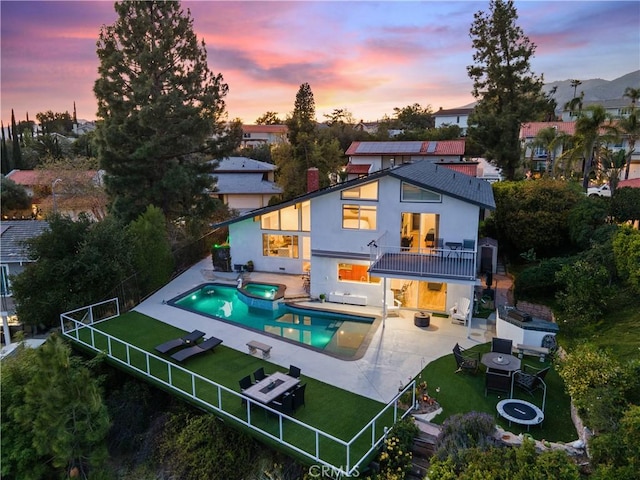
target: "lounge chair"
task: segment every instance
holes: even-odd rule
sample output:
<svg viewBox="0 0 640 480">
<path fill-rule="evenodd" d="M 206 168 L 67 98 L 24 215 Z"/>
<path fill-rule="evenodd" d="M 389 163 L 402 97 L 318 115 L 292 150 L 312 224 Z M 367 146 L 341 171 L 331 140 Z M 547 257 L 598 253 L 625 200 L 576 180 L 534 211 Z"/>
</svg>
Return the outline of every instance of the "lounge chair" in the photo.
<svg viewBox="0 0 640 480">
<path fill-rule="evenodd" d="M 181 350 L 172 355 L 171 354 L 171 358 L 179 362 L 181 362 L 193 356 L 212 350 L 223 342 L 221 340 L 215 337 L 211 337 L 200 344 L 198 344 Z"/>
<path fill-rule="evenodd" d="M 468 371 L 474 373 L 476 373 L 478 369 L 480 360 L 480 353 L 476 351 L 474 355 L 465 350 L 456 343 L 453 349 L 454 356 L 457 364 L 457 369 L 455 373 L 462 371 Z"/>
<path fill-rule="evenodd" d="M 173 339 L 155 347 L 155 350 L 161 353 L 166 353 L 176 348 L 184 346 L 192 345 L 197 342 L 200 338 L 204 337 L 205 333 L 198 330 L 195 330 L 190 333 L 180 338 Z"/>
<path fill-rule="evenodd" d="M 450 314 L 452 321 L 452 323 L 457 322 L 466 325 L 469 320 L 470 311 L 471 305 L 471 300 L 465 297 L 462 297 L 456 302 L 450 310 Z"/>
</svg>

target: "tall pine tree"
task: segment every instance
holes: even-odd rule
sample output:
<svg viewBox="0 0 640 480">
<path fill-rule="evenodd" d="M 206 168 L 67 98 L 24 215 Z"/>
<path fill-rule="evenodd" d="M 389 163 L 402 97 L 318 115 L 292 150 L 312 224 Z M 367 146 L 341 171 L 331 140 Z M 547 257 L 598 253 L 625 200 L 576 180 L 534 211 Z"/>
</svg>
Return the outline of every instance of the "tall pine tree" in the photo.
<svg viewBox="0 0 640 480">
<path fill-rule="evenodd" d="M 472 93 L 478 102 L 469 119 L 468 136 L 482 148 L 487 159 L 501 168 L 506 179 L 513 179 L 521 164 L 518 135 L 521 123 L 543 117 L 548 108 L 549 99 L 542 93 L 543 81 L 541 77 L 536 77 L 530 70 L 530 60 L 533 56 L 536 47 L 516 23 L 518 17 L 513 1 L 491 0 L 489 13 L 481 11 L 476 13 L 470 31 L 470 35 L 475 52 L 473 56 L 474 65 L 467 67 L 468 73 L 474 83 Z"/>
<path fill-rule="evenodd" d="M 199 42 L 194 32 L 190 11 L 184 12 L 179 2 L 149 1 L 145 2 L 115 2 L 118 20 L 112 25 L 102 27 L 98 43 L 99 75 L 93 88 L 98 101 L 98 121 L 96 137 L 101 165 L 106 172 L 105 183 L 110 200 L 110 211 L 127 222 L 137 218 L 150 204 L 160 207 L 169 222 L 178 218 L 188 220 L 203 219 L 214 210 L 216 204 L 206 192 L 212 186 L 211 165 L 206 162 L 211 159 L 211 151 L 218 159 L 227 154 L 227 148 L 219 148 L 225 135 L 225 96 L 228 90 L 221 74 L 215 75 L 209 70 L 204 42 Z M 222 140 L 215 144 L 206 144 L 213 137 Z"/>
<path fill-rule="evenodd" d="M 22 169 L 22 156 L 21 152 L 20 139 L 16 129 L 16 125 L 14 111 L 12 108 L 11 113 L 11 132 L 13 133 L 12 140 L 12 163 L 10 166 L 10 170 L 15 169 Z"/>
</svg>

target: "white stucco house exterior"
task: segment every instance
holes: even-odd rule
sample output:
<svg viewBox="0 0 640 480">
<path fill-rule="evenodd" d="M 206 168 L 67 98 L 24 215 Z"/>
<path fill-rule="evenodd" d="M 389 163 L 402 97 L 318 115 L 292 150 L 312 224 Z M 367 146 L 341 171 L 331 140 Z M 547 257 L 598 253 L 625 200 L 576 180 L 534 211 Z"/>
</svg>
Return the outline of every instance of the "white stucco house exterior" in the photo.
<svg viewBox="0 0 640 480">
<path fill-rule="evenodd" d="M 445 110 L 441 108 L 436 112 L 433 115 L 435 122 L 435 127 L 438 128 L 450 125 L 456 125 L 460 127 L 462 135 L 466 135 L 468 124 L 469 115 L 473 112 L 473 103 L 471 106 L 467 106 Z"/>
<path fill-rule="evenodd" d="M 419 161 L 377 171 L 367 176 L 308 193 L 294 199 L 250 212 L 213 226 L 218 227 L 228 226 L 232 264 L 245 264 L 252 260 L 256 271 L 295 274 L 310 273 L 310 296 L 315 297 L 325 294 L 331 300 L 375 306 L 392 305 L 395 298 L 402 307 L 446 313 L 461 296 L 473 299 L 474 288 L 481 283 L 478 277 L 478 223 L 488 210 L 495 210 L 495 203 L 491 186 L 488 182 L 450 169 L 433 162 Z"/>
</svg>

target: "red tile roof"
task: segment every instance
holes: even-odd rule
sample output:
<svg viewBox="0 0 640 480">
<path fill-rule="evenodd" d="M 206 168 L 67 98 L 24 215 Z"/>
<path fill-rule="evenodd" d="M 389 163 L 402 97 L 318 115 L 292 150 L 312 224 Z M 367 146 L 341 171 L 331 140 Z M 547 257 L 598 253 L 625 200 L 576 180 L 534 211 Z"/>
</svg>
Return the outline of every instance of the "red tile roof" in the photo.
<svg viewBox="0 0 640 480">
<path fill-rule="evenodd" d="M 349 174 L 355 174 L 359 175 L 364 174 L 368 174 L 371 166 L 371 164 L 352 164 L 350 161 L 346 166 L 345 170 Z"/>
<path fill-rule="evenodd" d="M 432 157 L 445 155 L 449 156 L 453 155 L 460 156 L 464 155 L 465 147 L 465 139 L 456 139 L 458 140 L 434 141 L 393 141 L 371 142 L 352 142 L 346 152 L 346 156 L 351 156 L 364 155 L 368 156 L 387 155 L 404 155 L 427 156 Z"/>
<path fill-rule="evenodd" d="M 569 135 L 574 135 L 576 121 L 572 122 L 531 122 L 521 124 L 519 139 L 530 138 L 534 138 L 542 130 L 546 128 L 557 128 L 558 132 L 563 132 Z"/>
<path fill-rule="evenodd" d="M 47 185 L 64 174 L 60 172 L 48 170 L 13 170 L 6 176 L 17 184 L 25 186 L 43 185 Z M 85 175 L 88 180 L 92 180 L 96 177 L 98 172 L 94 170 L 87 170 L 81 174 Z M 80 173 L 78 172 L 74 172 L 74 176 Z"/>
<path fill-rule="evenodd" d="M 470 163 L 472 162 L 464 163 L 447 163 L 443 162 L 438 164 L 441 165 L 452 170 L 463 173 L 470 176 L 477 177 L 477 171 L 478 163 L 476 162 Z"/>
<path fill-rule="evenodd" d="M 286 134 L 288 130 L 287 125 L 243 125 L 242 129 L 244 133 L 263 133 L 282 134 Z"/>
<path fill-rule="evenodd" d="M 634 178 L 636 179 L 632 179 L 622 180 L 618 182 L 617 188 L 629 187 L 636 188 L 640 188 L 640 178 Z"/>
</svg>

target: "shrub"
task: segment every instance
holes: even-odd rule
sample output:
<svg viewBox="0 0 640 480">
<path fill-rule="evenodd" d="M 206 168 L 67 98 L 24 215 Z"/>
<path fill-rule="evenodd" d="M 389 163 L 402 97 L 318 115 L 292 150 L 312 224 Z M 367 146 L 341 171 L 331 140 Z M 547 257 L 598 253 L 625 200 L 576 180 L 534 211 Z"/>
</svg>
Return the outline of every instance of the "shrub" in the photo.
<svg viewBox="0 0 640 480">
<path fill-rule="evenodd" d="M 448 457 L 452 458 L 455 464 L 459 463 L 463 451 L 468 448 L 477 447 L 481 449 L 486 449 L 497 444 L 493 435 L 495 431 L 495 421 L 493 417 L 487 413 L 471 412 L 470 413 L 453 415 L 443 422 L 440 434 L 437 441 L 434 456 L 440 460 L 444 460 Z"/>
<path fill-rule="evenodd" d="M 523 269 L 516 277 L 514 283 L 514 295 L 516 299 L 522 299 L 533 300 L 552 297 L 559 288 L 559 284 L 556 281 L 556 273 L 560 271 L 562 267 L 573 261 L 569 258 L 563 258 L 557 257 L 543 260 L 538 264 Z"/>
</svg>

